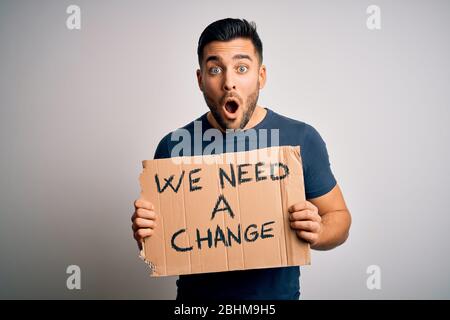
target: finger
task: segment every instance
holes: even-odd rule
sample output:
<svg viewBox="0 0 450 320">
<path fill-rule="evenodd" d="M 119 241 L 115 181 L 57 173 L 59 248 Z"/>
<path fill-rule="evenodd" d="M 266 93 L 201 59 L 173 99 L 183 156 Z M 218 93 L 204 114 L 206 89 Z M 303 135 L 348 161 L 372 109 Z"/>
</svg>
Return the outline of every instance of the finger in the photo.
<svg viewBox="0 0 450 320">
<path fill-rule="evenodd" d="M 318 208 L 312 203 L 308 201 L 306 201 L 306 208 L 308 208 L 314 210 L 318 210 Z"/>
<path fill-rule="evenodd" d="M 320 229 L 320 224 L 317 222 L 310 221 L 306 220 L 307 221 L 294 221 L 290 223 L 291 227 L 296 230 L 301 231 L 301 230 L 311 232 L 315 232 L 317 233 Z"/>
<path fill-rule="evenodd" d="M 140 228 L 152 228 L 152 229 L 156 227 L 156 222 L 153 220 L 146 219 L 140 218 L 136 218 L 136 219 L 133 224 L 133 225 L 137 227 L 137 229 Z"/>
<path fill-rule="evenodd" d="M 305 220 L 315 221 L 320 222 L 321 220 L 321 218 L 319 214 L 309 209 L 305 209 L 305 210 L 293 212 L 289 216 L 290 221 Z"/>
<path fill-rule="evenodd" d="M 303 220 L 311 220 L 312 214 L 311 214 L 312 212 L 308 209 L 304 209 L 300 211 L 295 211 L 290 213 L 289 216 L 290 221 Z"/>
<path fill-rule="evenodd" d="M 305 200 L 297 203 L 288 208 L 288 212 L 292 212 L 299 211 L 306 209 L 309 209 L 313 211 L 318 211 L 318 209 L 314 204 L 310 202 Z"/>
<path fill-rule="evenodd" d="M 141 208 L 150 210 L 154 210 L 154 206 L 153 205 L 150 201 L 146 201 L 146 200 L 140 198 L 135 201 L 134 204 L 135 209 Z"/>
<path fill-rule="evenodd" d="M 296 231 L 297 235 L 302 239 L 308 242 L 309 243 L 315 243 L 317 240 L 318 236 L 316 233 L 304 231 Z"/>
<path fill-rule="evenodd" d="M 306 201 L 302 201 L 302 202 L 295 203 L 295 204 L 289 207 L 288 211 L 291 212 L 300 211 L 307 208 L 307 206 Z"/>
<path fill-rule="evenodd" d="M 151 210 L 141 208 L 137 208 L 135 212 L 135 219 L 137 218 L 150 219 L 155 220 L 157 216 L 155 212 Z"/>
<path fill-rule="evenodd" d="M 142 241 L 144 238 L 152 236 L 154 233 L 155 232 L 151 229 L 141 229 L 143 228 L 139 229 L 134 233 L 134 236 L 135 240 L 140 241 Z"/>
</svg>

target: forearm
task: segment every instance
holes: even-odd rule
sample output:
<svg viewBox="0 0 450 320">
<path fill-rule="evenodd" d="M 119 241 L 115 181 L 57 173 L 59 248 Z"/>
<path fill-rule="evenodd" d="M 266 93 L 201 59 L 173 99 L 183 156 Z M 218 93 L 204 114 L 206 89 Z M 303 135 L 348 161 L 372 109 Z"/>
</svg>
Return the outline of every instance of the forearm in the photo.
<svg viewBox="0 0 450 320">
<path fill-rule="evenodd" d="M 316 244 L 312 245 L 311 248 L 317 250 L 329 250 L 334 248 L 344 243 L 348 237 L 351 223 L 351 218 L 350 214 L 348 210 L 339 210 L 337 211 L 327 212 L 321 216 L 322 220 L 322 229 L 320 233 L 319 238 Z"/>
</svg>

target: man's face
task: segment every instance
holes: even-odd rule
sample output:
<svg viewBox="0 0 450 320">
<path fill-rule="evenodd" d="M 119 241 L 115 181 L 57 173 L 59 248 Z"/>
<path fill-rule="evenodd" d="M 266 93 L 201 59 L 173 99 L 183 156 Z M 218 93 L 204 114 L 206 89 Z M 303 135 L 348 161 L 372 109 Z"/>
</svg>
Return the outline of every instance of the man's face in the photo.
<svg viewBox="0 0 450 320">
<path fill-rule="evenodd" d="M 203 93 L 206 102 L 214 118 L 223 130 L 228 129 L 244 129 L 251 117 L 258 101 L 259 91 L 265 85 L 265 66 L 260 64 L 256 51 L 250 39 L 238 38 L 233 40 L 225 42 L 221 41 L 215 41 L 208 44 L 204 47 L 203 61 L 201 63 L 201 69 L 197 71 L 197 76 L 200 89 Z"/>
</svg>

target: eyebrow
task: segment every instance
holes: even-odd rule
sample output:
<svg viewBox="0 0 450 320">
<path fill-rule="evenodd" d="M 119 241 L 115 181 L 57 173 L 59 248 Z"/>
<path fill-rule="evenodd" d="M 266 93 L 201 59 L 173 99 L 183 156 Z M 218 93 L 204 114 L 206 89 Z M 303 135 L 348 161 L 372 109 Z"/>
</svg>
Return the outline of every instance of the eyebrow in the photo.
<svg viewBox="0 0 450 320">
<path fill-rule="evenodd" d="M 234 60 L 247 59 L 251 61 L 253 61 L 251 57 L 249 55 L 243 54 L 235 54 L 232 59 Z M 205 64 L 210 61 L 222 61 L 222 60 L 219 56 L 213 55 L 211 55 L 206 59 Z"/>
</svg>

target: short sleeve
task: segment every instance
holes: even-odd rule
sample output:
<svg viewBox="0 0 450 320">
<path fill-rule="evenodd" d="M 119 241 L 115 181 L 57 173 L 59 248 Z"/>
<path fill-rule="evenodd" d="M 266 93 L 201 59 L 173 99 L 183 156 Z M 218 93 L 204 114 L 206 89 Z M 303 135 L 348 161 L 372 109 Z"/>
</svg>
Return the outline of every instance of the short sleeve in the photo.
<svg viewBox="0 0 450 320">
<path fill-rule="evenodd" d="M 306 199 L 312 199 L 323 195 L 332 190 L 337 183 L 331 169 L 326 144 L 316 129 L 306 123 L 305 139 L 302 154 L 303 167 L 304 171 L 304 179 Z"/>
</svg>

